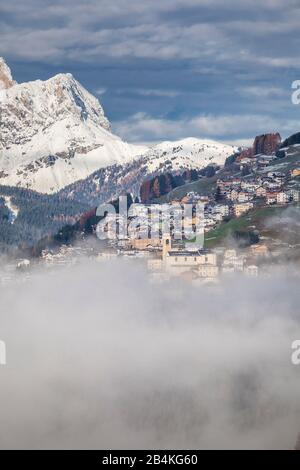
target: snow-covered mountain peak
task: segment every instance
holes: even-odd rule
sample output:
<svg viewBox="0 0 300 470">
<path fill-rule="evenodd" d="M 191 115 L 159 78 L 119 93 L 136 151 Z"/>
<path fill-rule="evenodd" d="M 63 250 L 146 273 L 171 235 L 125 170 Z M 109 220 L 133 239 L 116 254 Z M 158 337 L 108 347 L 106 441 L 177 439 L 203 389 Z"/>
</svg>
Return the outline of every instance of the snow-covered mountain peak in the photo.
<svg viewBox="0 0 300 470">
<path fill-rule="evenodd" d="M 70 74 L 59 74 L 45 81 L 38 80 L 19 84 L 0 90 L 0 184 L 24 186 L 42 192 L 54 192 L 75 181 L 86 177 L 98 169 L 115 163 L 122 164 L 130 162 L 135 156 L 145 152 L 146 147 L 127 144 L 110 132 L 110 124 L 104 113 L 103 109 L 97 98 L 92 95 Z"/>
<path fill-rule="evenodd" d="M 106 130 L 110 130 L 110 124 L 104 113 L 103 109 L 98 100 L 92 95 L 81 85 L 74 78 L 71 74 L 59 74 L 45 81 L 38 80 L 20 84 L 8 89 L 0 95 L 0 104 L 10 106 L 12 103 L 19 108 L 23 106 L 26 113 L 26 117 L 32 116 L 38 119 L 48 121 L 53 120 L 57 121 L 70 117 L 84 121 L 90 120 Z"/>
<path fill-rule="evenodd" d="M 13 86 L 16 82 L 13 80 L 10 68 L 9 68 L 4 59 L 5 58 L 0 57 L 0 90 L 7 89 Z"/>
</svg>

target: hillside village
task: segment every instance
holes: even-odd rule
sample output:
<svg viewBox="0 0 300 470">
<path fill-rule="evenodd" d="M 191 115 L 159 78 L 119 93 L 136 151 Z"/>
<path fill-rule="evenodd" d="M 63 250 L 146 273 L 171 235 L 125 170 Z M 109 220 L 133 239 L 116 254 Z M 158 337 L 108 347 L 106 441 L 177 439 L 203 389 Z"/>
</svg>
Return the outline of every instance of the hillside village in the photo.
<svg viewBox="0 0 300 470">
<path fill-rule="evenodd" d="M 2 282 L 9 282 L 16 267 L 22 278 L 27 278 L 32 264 L 43 264 L 49 267 L 64 266 L 75 263 L 83 257 L 88 257 L 100 262 L 115 259 L 131 259 L 144 260 L 153 281 L 162 281 L 177 277 L 193 283 L 216 282 L 223 276 L 242 273 L 248 277 L 256 277 L 265 273 L 271 265 L 284 266 L 285 261 L 297 260 L 298 239 L 293 245 L 287 240 L 266 235 L 257 221 L 265 221 L 274 215 L 281 214 L 290 207 L 294 210 L 299 209 L 300 179 L 300 163 L 299 144 L 278 148 L 278 135 L 272 135 L 277 144 L 272 145 L 272 138 L 263 135 L 266 146 L 262 148 L 264 153 L 257 154 L 251 149 L 244 150 L 237 154 L 227 169 L 216 172 L 213 189 L 210 193 L 193 190 L 187 191 L 181 198 L 170 198 L 169 202 L 163 202 L 151 204 L 135 204 L 128 217 L 123 220 L 121 215 L 117 213 L 117 227 L 134 221 L 139 228 L 148 226 L 150 220 L 152 229 L 158 235 L 149 237 L 145 234 L 118 238 L 90 246 L 83 235 L 82 239 L 75 244 L 62 244 L 58 249 L 44 249 L 38 261 L 19 259 L 14 267 L 9 268 L 11 275 L 2 275 Z M 197 239 L 192 242 L 183 239 L 179 241 L 175 236 L 175 219 L 186 206 L 196 207 L 199 203 L 204 207 L 201 221 L 205 244 L 199 244 Z M 161 219 L 155 220 L 152 214 L 162 211 L 169 211 L 170 223 L 166 232 Z M 105 230 L 109 231 L 110 224 L 116 221 L 107 215 Z M 195 226 L 195 215 L 192 208 L 192 217 L 186 223 Z M 252 147 L 257 149 L 262 139 L 256 138 Z"/>
<path fill-rule="evenodd" d="M 257 150 L 263 137 L 265 145 L 262 149 L 266 154 L 257 154 L 248 150 L 240 153 L 236 158 L 234 164 L 235 174 L 218 177 L 216 183 L 216 190 L 208 196 L 195 191 L 189 192 L 180 199 L 174 199 L 169 202 L 170 208 L 187 204 L 195 205 L 200 202 L 204 205 L 204 214 L 203 227 L 205 235 L 204 247 L 198 247 L 190 243 L 179 243 L 170 236 L 163 235 L 161 239 L 148 239 L 136 240 L 119 243 L 118 256 L 141 257 L 142 253 L 148 258 L 148 268 L 153 279 L 168 279 L 174 276 L 180 276 L 193 282 L 215 282 L 220 276 L 235 273 L 243 273 L 248 276 L 257 277 L 260 270 L 282 258 L 285 253 L 285 247 L 280 240 L 267 240 L 267 237 L 262 237 L 257 227 L 251 227 L 251 231 L 237 232 L 239 236 L 236 240 L 216 240 L 212 249 L 207 248 L 214 240 L 218 227 L 226 227 L 233 222 L 239 229 L 239 221 L 259 211 L 265 214 L 284 211 L 289 206 L 298 208 L 299 198 L 299 183 L 300 169 L 297 149 L 298 144 L 278 150 L 279 136 L 275 135 L 257 137 L 252 147 Z M 290 155 L 297 157 L 291 163 L 288 159 Z M 272 137 L 275 142 L 272 146 Z"/>
</svg>

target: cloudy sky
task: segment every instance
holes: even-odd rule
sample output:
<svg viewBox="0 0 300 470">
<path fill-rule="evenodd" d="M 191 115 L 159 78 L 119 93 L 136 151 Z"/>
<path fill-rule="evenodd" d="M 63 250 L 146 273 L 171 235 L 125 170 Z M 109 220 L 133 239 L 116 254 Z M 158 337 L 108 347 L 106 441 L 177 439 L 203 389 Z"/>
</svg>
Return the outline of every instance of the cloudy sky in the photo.
<svg viewBox="0 0 300 470">
<path fill-rule="evenodd" d="M 187 136 L 206 137 L 233 142 L 246 142 L 256 134 L 279 130 L 284 137 L 299 130 L 300 107 L 291 104 L 291 83 L 300 77 L 300 38 L 299 34 L 300 12 L 299 0 L 165 0 L 130 0 L 90 0 L 83 2 L 76 0 L 31 0 L 25 1 L 11 0 L 0 5 L 0 54 L 8 61 L 18 82 L 39 78 L 45 79 L 59 72 L 71 72 L 85 87 L 98 96 L 116 132 L 131 141 L 156 141 L 169 138 L 175 139 Z"/>
</svg>

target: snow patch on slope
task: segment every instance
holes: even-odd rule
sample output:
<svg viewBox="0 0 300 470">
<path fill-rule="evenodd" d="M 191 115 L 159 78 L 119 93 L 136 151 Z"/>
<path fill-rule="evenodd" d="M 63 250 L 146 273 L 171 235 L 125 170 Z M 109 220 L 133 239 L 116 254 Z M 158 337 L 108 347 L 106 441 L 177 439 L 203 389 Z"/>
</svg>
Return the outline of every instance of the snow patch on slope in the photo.
<svg viewBox="0 0 300 470">
<path fill-rule="evenodd" d="M 10 213 L 10 217 L 9 220 L 11 224 L 13 224 L 18 216 L 19 212 L 19 208 L 14 205 L 11 200 L 11 197 L 7 196 L 4 196 L 5 204 L 8 209 Z"/>
</svg>

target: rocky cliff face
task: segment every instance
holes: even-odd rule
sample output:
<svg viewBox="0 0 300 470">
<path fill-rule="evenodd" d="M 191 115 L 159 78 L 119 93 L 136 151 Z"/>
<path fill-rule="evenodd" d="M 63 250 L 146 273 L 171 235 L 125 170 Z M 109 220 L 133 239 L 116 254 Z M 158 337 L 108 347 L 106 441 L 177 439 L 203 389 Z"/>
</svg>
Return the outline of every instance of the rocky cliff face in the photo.
<svg viewBox="0 0 300 470">
<path fill-rule="evenodd" d="M 253 148 L 248 148 L 243 150 L 242 150 L 238 156 L 236 160 L 238 162 L 246 158 L 250 158 L 254 155 L 253 152 L 254 151 Z"/>
<path fill-rule="evenodd" d="M 279 133 L 272 133 L 268 134 L 264 134 L 256 137 L 254 141 L 253 148 L 253 155 L 261 154 L 270 155 L 274 154 L 278 149 L 280 145 L 281 141 L 281 137 Z"/>
<path fill-rule="evenodd" d="M 172 175 L 167 173 L 167 174 L 158 175 L 154 178 L 150 180 L 145 181 L 142 185 L 140 191 L 140 198 L 142 203 L 148 203 L 152 200 L 158 198 L 163 195 L 168 193 L 177 186 Z"/>
<path fill-rule="evenodd" d="M 3 58 L 0 57 L 0 90 L 2 90 L 10 88 L 14 85 L 17 83 L 12 79 L 12 77 L 10 69 L 5 62 Z"/>
<path fill-rule="evenodd" d="M 209 168 L 208 166 L 206 169 L 200 170 L 186 170 L 179 174 L 165 173 L 160 174 L 151 179 L 144 181 L 140 189 L 140 199 L 142 203 L 149 203 L 153 200 L 159 198 L 164 195 L 168 193 L 177 187 L 190 182 L 198 179 L 200 175 L 205 175 Z"/>
</svg>

